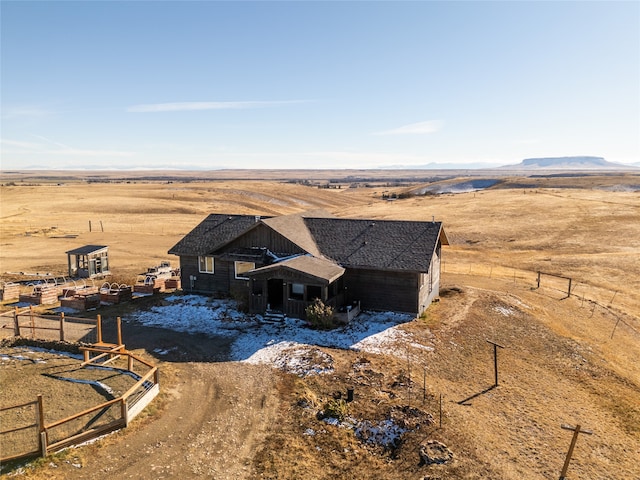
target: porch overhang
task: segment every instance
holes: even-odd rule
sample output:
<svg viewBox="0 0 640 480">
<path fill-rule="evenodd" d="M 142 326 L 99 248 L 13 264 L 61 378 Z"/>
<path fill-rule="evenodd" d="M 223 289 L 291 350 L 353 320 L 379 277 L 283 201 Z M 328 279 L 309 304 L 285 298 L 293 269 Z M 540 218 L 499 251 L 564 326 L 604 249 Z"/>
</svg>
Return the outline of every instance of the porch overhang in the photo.
<svg viewBox="0 0 640 480">
<path fill-rule="evenodd" d="M 335 263 L 328 260 L 307 255 L 302 255 L 246 272 L 244 275 L 254 279 L 273 277 L 285 278 L 291 276 L 304 277 L 317 284 L 328 285 L 334 282 L 344 274 L 345 269 Z"/>
</svg>

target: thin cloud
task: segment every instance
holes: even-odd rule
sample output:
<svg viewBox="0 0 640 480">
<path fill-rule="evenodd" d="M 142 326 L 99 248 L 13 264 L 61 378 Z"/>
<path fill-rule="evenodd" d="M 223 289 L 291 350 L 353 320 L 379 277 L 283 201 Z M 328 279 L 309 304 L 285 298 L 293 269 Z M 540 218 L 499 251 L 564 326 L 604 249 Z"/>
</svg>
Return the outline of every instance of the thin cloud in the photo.
<svg viewBox="0 0 640 480">
<path fill-rule="evenodd" d="M 41 146 L 32 142 L 18 141 L 6 139 L 0 139 L 0 144 L 11 147 L 15 147 L 25 149 L 37 149 L 41 148 Z"/>
<path fill-rule="evenodd" d="M 4 154 L 19 155 L 31 154 L 46 155 L 54 155 L 96 157 L 132 157 L 136 153 L 128 151 L 93 149 L 85 149 L 77 148 L 60 143 L 39 135 L 32 134 L 33 137 L 41 140 L 58 148 L 53 149 L 48 145 L 41 143 L 29 142 L 6 139 L 0 139 L 0 144 L 7 147 L 2 149 Z"/>
<path fill-rule="evenodd" d="M 20 106 L 18 107 L 9 107 L 5 108 L 2 117 L 6 119 L 29 118 L 43 118 L 52 115 L 52 111 L 40 107 L 34 106 Z"/>
<path fill-rule="evenodd" d="M 373 133 L 373 135 L 394 135 L 417 134 L 431 134 L 440 130 L 443 126 L 443 122 L 439 120 L 429 120 L 427 121 L 419 122 L 384 131 Z"/>
<path fill-rule="evenodd" d="M 304 100 L 290 100 L 288 101 L 240 101 L 218 102 L 176 102 L 172 103 L 140 104 L 127 107 L 126 111 L 139 113 L 160 112 L 193 111 L 214 110 L 237 109 L 248 109 L 272 107 L 308 102 Z"/>
</svg>

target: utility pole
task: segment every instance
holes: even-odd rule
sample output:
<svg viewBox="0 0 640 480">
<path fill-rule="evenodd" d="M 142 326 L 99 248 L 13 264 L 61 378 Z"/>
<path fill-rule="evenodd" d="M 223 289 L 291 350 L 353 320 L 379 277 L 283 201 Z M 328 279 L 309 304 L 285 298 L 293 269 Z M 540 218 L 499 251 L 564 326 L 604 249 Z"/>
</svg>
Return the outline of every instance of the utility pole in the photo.
<svg viewBox="0 0 640 480">
<path fill-rule="evenodd" d="M 594 433 L 589 430 L 582 430 L 580 425 L 573 426 L 562 424 L 561 427 L 562 429 L 571 430 L 574 432 L 573 435 L 568 452 L 567 453 L 563 467 L 560 475 L 559 480 L 566 480 L 566 475 L 568 468 L 578 436 L 581 433 L 591 435 Z"/>
</svg>

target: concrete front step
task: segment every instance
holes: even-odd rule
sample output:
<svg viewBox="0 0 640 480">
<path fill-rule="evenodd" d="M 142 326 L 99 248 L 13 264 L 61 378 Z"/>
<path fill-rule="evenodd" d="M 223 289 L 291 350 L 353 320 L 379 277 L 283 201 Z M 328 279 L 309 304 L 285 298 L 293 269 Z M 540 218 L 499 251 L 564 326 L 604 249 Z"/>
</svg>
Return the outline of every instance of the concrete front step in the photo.
<svg viewBox="0 0 640 480">
<path fill-rule="evenodd" d="M 283 322 L 285 318 L 285 314 L 278 312 L 268 311 L 263 314 L 263 322 L 270 323 L 279 323 Z"/>
</svg>

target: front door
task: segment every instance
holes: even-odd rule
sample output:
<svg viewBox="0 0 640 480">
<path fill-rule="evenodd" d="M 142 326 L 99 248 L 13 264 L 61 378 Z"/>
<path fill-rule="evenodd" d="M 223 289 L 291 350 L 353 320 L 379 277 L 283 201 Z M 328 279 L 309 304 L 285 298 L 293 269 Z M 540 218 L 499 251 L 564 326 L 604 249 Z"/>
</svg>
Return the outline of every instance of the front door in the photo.
<svg viewBox="0 0 640 480">
<path fill-rule="evenodd" d="M 283 306 L 284 287 L 282 279 L 273 278 L 268 280 L 268 304 L 272 310 L 282 310 Z"/>
</svg>

